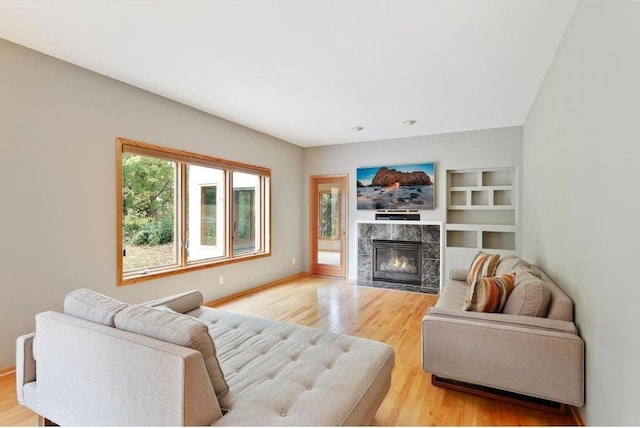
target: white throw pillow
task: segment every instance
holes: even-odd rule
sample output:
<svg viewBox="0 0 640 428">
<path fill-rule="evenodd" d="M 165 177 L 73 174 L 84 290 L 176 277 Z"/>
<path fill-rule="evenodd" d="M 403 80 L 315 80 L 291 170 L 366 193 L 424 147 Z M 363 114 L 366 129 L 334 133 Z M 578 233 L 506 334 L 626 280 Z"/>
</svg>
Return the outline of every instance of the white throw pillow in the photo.
<svg viewBox="0 0 640 428">
<path fill-rule="evenodd" d="M 502 313 L 508 314 L 541 317 L 546 317 L 551 299 L 551 293 L 544 283 L 541 279 L 522 269 L 516 269 L 516 280 L 515 287 L 509 296 L 503 308 Z"/>
</svg>

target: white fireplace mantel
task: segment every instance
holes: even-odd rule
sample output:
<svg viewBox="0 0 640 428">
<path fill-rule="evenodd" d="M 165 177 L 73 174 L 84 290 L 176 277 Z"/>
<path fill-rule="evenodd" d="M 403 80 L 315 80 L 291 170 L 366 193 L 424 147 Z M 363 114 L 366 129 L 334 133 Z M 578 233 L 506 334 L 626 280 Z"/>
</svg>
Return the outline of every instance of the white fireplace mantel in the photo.
<svg viewBox="0 0 640 428">
<path fill-rule="evenodd" d="M 420 225 L 435 225 L 441 227 L 441 235 L 442 233 L 442 227 L 444 227 L 444 221 L 422 221 L 400 220 L 356 220 L 356 224 L 362 223 L 363 224 L 397 224 Z"/>
</svg>

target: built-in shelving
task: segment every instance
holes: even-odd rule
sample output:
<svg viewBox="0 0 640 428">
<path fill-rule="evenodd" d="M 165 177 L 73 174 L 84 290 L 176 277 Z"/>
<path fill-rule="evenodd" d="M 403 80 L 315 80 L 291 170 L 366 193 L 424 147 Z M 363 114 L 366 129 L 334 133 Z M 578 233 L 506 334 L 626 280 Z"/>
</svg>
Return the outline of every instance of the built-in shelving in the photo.
<svg viewBox="0 0 640 428">
<path fill-rule="evenodd" d="M 447 171 L 447 199 L 446 244 L 447 250 L 473 251 L 482 250 L 506 253 L 515 253 L 517 249 L 517 219 L 516 170 L 513 166 L 506 168 L 484 168 Z"/>
</svg>

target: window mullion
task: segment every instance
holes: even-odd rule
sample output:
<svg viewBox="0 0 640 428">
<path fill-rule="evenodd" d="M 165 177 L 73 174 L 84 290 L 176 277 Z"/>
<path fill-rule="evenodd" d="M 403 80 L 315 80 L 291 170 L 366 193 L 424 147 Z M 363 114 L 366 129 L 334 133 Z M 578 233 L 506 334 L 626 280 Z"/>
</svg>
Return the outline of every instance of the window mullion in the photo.
<svg viewBox="0 0 640 428">
<path fill-rule="evenodd" d="M 227 255 L 229 259 L 233 258 L 234 223 L 233 210 L 234 201 L 233 184 L 233 173 L 229 170 L 225 170 L 226 201 L 225 214 L 227 217 L 226 221 L 227 227 L 227 231 L 225 240 Z"/>
<path fill-rule="evenodd" d="M 178 233 L 179 239 L 177 240 L 179 247 L 179 257 L 178 264 L 183 267 L 187 265 L 187 254 L 188 250 L 187 245 L 187 221 L 188 217 L 187 212 L 187 184 L 188 180 L 187 175 L 187 164 L 184 162 L 178 162 L 179 180 L 177 195 L 178 205 L 177 203 Z"/>
<path fill-rule="evenodd" d="M 265 185 L 266 185 L 264 177 L 260 177 L 260 182 L 259 180 L 260 188 L 260 193 L 259 216 L 258 224 L 260 228 L 260 235 L 259 239 L 260 245 L 259 251 L 264 251 L 266 247 L 265 237 L 266 235 L 265 226 L 266 228 L 265 217 L 265 196 L 266 198 Z"/>
</svg>

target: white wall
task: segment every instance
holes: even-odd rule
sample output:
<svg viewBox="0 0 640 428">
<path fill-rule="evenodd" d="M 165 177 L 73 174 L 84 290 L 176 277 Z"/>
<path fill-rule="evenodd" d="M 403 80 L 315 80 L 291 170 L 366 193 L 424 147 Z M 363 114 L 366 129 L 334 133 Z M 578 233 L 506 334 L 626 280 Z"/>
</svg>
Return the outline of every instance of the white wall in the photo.
<svg viewBox="0 0 640 428">
<path fill-rule="evenodd" d="M 355 242 L 356 238 L 355 220 L 374 220 L 374 210 L 356 210 L 356 168 L 361 167 L 408 164 L 430 162 L 435 162 L 435 210 L 421 210 L 421 219 L 425 221 L 446 221 L 446 169 L 456 169 L 490 167 L 506 167 L 517 166 L 519 171 L 522 161 L 522 127 L 517 127 L 505 128 L 387 140 L 372 142 L 307 148 L 304 152 L 304 165 L 306 213 L 305 217 L 308 225 L 309 184 L 311 175 L 349 173 L 349 204 L 348 209 L 349 223 L 348 276 L 353 279 L 357 275 Z M 305 267 L 309 269 L 309 246 L 305 242 Z M 445 273 L 451 268 L 445 258 Z"/>
<path fill-rule="evenodd" d="M 2 176 L 0 195 L 0 249 L 0 315 L 0 369 L 15 365 L 15 337 L 33 330 L 33 315 L 44 310 L 61 310 L 64 294 L 78 287 L 87 287 L 127 302 L 138 302 L 192 289 L 200 289 L 208 301 L 297 273 L 302 267 L 291 265 L 292 256 L 301 259 L 303 228 L 307 224 L 302 219 L 302 149 L 274 138 L 13 44 L 0 39 L 0 169 Z M 122 287 L 116 287 L 116 187 L 115 140 L 118 136 L 200 153 L 272 169 L 272 257 L 183 274 Z M 217 284 L 220 273 L 225 275 L 224 285 Z"/>
<path fill-rule="evenodd" d="M 640 24 L 640 2 L 615 0 L 582 0 L 525 124 L 523 136 L 524 226 L 524 256 L 541 265 L 574 299 L 576 323 L 586 344 L 586 406 L 580 411 L 586 425 L 639 425 L 638 403 L 640 395 L 640 335 L 637 330 L 640 323 L 640 288 L 634 273 L 638 256 L 640 205 L 638 198 L 640 181 L 636 168 L 640 151 Z"/>
</svg>

